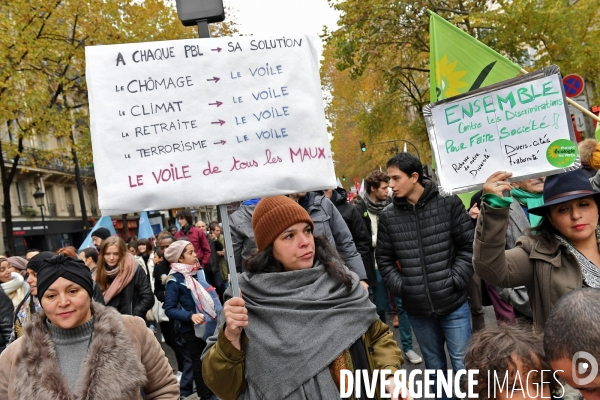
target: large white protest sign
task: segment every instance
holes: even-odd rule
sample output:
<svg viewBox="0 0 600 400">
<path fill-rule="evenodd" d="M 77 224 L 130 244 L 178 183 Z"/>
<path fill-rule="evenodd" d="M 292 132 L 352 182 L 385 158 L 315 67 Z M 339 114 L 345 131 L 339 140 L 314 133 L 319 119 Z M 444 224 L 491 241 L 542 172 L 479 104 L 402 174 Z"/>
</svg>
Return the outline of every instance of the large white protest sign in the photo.
<svg viewBox="0 0 600 400">
<path fill-rule="evenodd" d="M 553 66 L 541 70 L 426 106 L 424 112 L 431 144 L 435 159 L 440 187 L 443 193 L 460 193 L 479 189 L 491 174 L 497 171 L 508 171 L 513 173 L 512 181 L 558 173 L 580 167 L 573 129 L 558 68 Z"/>
<path fill-rule="evenodd" d="M 106 214 L 197 205 L 222 204 L 234 201 L 336 186 L 324 114 L 317 58 L 313 43 L 305 36 L 284 36 L 273 39 L 262 39 L 254 37 L 200 39 L 86 47 L 86 59 L 94 162 L 101 211 Z"/>
</svg>

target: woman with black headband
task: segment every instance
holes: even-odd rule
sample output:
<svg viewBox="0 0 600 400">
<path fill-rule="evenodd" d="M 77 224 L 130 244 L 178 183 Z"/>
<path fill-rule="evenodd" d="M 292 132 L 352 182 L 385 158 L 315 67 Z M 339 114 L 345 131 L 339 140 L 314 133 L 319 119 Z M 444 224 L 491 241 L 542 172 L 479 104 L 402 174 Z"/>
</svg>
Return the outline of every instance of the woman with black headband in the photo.
<svg viewBox="0 0 600 400">
<path fill-rule="evenodd" d="M 44 261 L 37 275 L 37 293 L 43 307 L 24 328 L 23 336 L 6 349 L 0 357 L 0 398 L 45 400 L 82 398 L 103 400 L 140 399 L 179 399 L 179 392 L 177 383 L 164 353 L 142 319 L 119 314 L 115 309 L 92 302 L 93 284 L 90 271 L 83 262 L 63 255 L 58 255 Z"/>
</svg>

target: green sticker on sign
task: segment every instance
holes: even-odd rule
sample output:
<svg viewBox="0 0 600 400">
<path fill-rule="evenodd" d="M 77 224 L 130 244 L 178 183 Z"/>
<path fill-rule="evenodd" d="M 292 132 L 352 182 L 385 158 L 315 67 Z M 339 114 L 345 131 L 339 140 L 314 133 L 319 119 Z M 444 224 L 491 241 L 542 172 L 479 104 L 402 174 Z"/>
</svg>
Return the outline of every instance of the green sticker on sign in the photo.
<svg viewBox="0 0 600 400">
<path fill-rule="evenodd" d="M 569 166 L 574 163 L 577 157 L 577 147 L 572 141 L 565 139 L 560 139 L 551 143 L 548 148 L 546 154 L 548 162 L 553 166 L 559 168 L 564 168 Z"/>
</svg>

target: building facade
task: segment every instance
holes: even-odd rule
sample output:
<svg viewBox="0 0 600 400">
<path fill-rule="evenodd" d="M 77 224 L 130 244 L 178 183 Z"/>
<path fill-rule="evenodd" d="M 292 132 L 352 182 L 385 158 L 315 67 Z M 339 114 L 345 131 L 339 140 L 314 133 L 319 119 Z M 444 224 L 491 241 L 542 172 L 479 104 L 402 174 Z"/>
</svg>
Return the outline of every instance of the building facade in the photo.
<svg viewBox="0 0 600 400">
<path fill-rule="evenodd" d="M 18 163 L 17 172 L 10 186 L 11 210 L 15 249 L 8 249 L 4 209 L 2 217 L 3 238 L 5 252 L 11 255 L 23 255 L 30 249 L 47 250 L 54 251 L 61 247 L 70 246 L 78 247 L 88 234 L 84 229 L 81 206 L 74 171 L 71 152 L 64 149 L 63 143 L 50 135 L 46 135 L 43 141 L 39 138 L 24 139 L 24 148 Z M 81 168 L 82 191 L 88 220 L 87 229 L 91 228 L 100 214 L 98 206 L 96 183 L 93 168 Z M 11 151 L 12 139 L 5 124 L 0 130 L 3 151 L 2 155 L 7 169 L 13 166 L 14 155 Z M 38 206 L 34 197 L 35 192 L 44 194 L 42 207 Z"/>
</svg>

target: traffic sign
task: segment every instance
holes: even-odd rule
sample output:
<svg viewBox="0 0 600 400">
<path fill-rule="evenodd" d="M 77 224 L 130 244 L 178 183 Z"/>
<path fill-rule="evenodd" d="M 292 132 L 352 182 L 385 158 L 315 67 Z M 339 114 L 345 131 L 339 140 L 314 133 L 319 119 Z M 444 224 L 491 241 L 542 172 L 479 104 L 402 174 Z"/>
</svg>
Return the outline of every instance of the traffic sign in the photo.
<svg viewBox="0 0 600 400">
<path fill-rule="evenodd" d="M 576 74 L 569 74 L 563 78 L 563 83 L 566 96 L 570 98 L 576 97 L 580 95 L 583 91 L 584 87 L 584 81 L 582 77 Z"/>
</svg>

